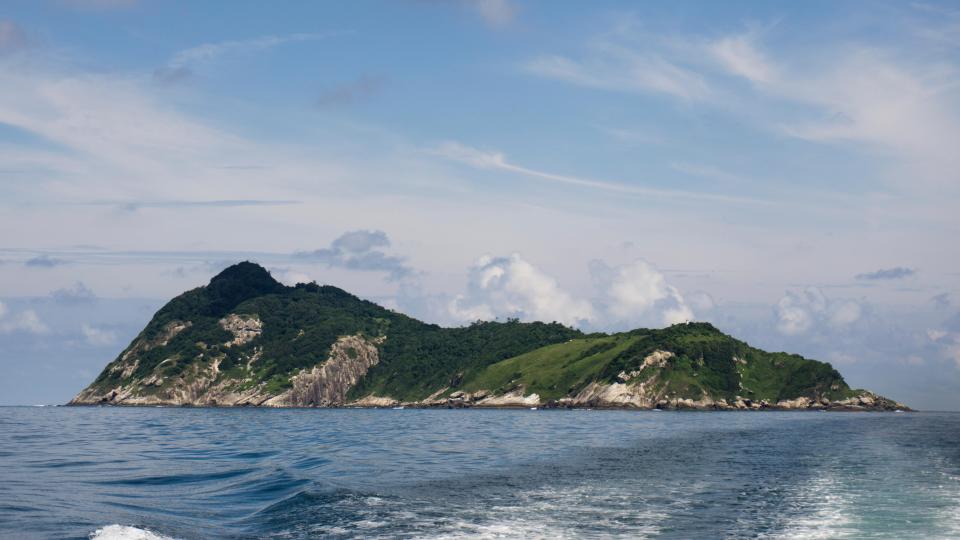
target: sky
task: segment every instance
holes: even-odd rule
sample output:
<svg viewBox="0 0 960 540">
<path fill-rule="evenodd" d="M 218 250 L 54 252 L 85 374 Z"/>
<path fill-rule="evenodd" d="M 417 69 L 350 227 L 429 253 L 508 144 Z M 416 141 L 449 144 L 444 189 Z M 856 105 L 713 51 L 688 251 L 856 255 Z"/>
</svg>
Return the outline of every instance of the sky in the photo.
<svg viewBox="0 0 960 540">
<path fill-rule="evenodd" d="M 594 332 L 664 326 L 689 320 L 707 321 L 757 347 L 798 353 L 832 363 L 849 382 L 923 409 L 960 411 L 960 3 L 947 2 L 822 1 L 792 2 L 577 2 L 498 0 L 436 0 L 328 2 L 165 2 L 146 0 L 8 0 L 0 9 L 0 404 L 64 403 L 87 384 L 123 349 L 163 303 L 241 259 L 259 262 L 286 284 L 308 281 L 330 284 L 430 322 L 452 325 L 509 317 L 560 322 Z"/>
</svg>

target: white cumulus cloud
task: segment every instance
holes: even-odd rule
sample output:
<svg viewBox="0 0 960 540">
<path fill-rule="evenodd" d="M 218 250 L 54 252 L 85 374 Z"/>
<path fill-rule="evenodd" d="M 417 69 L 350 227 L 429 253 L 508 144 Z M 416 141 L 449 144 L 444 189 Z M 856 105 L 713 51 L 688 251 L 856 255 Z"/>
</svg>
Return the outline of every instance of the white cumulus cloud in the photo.
<svg viewBox="0 0 960 540">
<path fill-rule="evenodd" d="M 818 287 L 808 287 L 800 291 L 788 291 L 777 303 L 774 309 L 776 317 L 777 330 L 784 335 L 794 336 L 804 334 L 816 330 L 834 331 L 842 329 L 855 323 L 863 317 L 863 307 L 860 302 L 851 299 L 831 300 Z"/>
<path fill-rule="evenodd" d="M 601 300 L 607 325 L 618 327 L 648 325 L 670 325 L 694 319 L 694 314 L 677 288 L 667 283 L 665 276 L 651 264 L 643 260 L 637 260 L 630 264 L 615 267 L 611 267 L 600 261 L 591 261 L 591 274 L 595 284 L 601 291 Z"/>
<path fill-rule="evenodd" d="M 449 308 L 452 315 L 460 321 L 488 320 L 500 317 L 513 317 L 523 320 L 555 321 L 574 326 L 592 320 L 595 315 L 592 306 L 588 301 L 577 299 L 562 289 L 557 281 L 515 253 L 507 257 L 494 257 L 486 255 L 477 260 L 469 272 L 467 294 L 457 295 L 451 302 Z"/>
</svg>

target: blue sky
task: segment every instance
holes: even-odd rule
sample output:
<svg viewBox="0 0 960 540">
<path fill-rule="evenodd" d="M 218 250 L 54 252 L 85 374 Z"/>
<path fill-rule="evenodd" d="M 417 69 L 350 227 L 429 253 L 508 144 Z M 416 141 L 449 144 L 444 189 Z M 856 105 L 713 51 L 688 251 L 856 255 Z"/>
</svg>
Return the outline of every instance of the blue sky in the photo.
<svg viewBox="0 0 960 540">
<path fill-rule="evenodd" d="M 960 273 L 957 248 L 960 153 L 960 7 L 955 3 L 852 2 L 524 2 L 505 0 L 285 3 L 282 9 L 259 2 L 187 3 L 122 0 L 4 2 L 0 16 L 0 364 L 10 376 L 0 382 L 0 403 L 65 402 L 122 349 L 164 301 L 241 259 L 257 260 L 288 284 L 308 279 L 329 283 L 427 320 L 447 324 L 502 317 L 557 320 L 593 331 L 662 325 L 689 319 L 708 320 L 762 348 L 793 351 L 834 363 L 851 382 L 923 408 L 960 409 Z"/>
</svg>

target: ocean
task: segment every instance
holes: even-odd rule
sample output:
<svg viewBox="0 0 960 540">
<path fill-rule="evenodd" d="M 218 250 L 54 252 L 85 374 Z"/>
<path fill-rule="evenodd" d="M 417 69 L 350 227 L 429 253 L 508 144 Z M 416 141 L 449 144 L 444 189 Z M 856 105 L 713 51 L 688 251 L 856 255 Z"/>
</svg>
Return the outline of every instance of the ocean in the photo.
<svg viewBox="0 0 960 540">
<path fill-rule="evenodd" d="M 960 538 L 960 413 L 702 412 L 582 410 L 253 409 L 0 407 L 0 538 L 195 539 L 306 538 Z"/>
</svg>

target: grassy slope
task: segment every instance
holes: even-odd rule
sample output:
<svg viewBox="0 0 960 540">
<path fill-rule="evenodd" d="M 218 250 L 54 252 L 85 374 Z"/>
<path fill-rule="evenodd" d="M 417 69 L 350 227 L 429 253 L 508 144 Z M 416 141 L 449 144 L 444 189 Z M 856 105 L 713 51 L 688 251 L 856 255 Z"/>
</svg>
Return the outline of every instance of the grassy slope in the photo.
<svg viewBox="0 0 960 540">
<path fill-rule="evenodd" d="M 494 364 L 470 376 L 459 389 L 471 392 L 483 389 L 499 394 L 523 387 L 526 393 L 538 393 L 543 400 L 556 399 L 577 392 L 592 381 L 597 379 L 610 361 L 634 344 L 638 338 L 622 334 L 609 336 L 578 339 L 544 347 Z"/>
<path fill-rule="evenodd" d="M 753 348 L 720 332 L 709 324 L 697 323 L 658 330 L 641 330 L 608 336 L 594 336 L 545 347 L 493 364 L 468 376 L 459 388 L 466 391 L 489 390 L 499 394 L 522 387 L 526 393 L 537 393 L 544 399 L 554 399 L 575 393 L 591 381 L 616 382 L 618 373 L 637 370 L 645 357 L 656 350 L 670 351 L 676 354 L 660 371 L 644 370 L 639 377 L 643 379 L 658 373 L 657 387 L 667 394 L 680 397 L 730 399 L 736 396 L 773 402 L 802 396 L 838 399 L 850 396 L 852 392 L 839 374 L 828 364 L 784 353 L 770 353 Z"/>
</svg>

